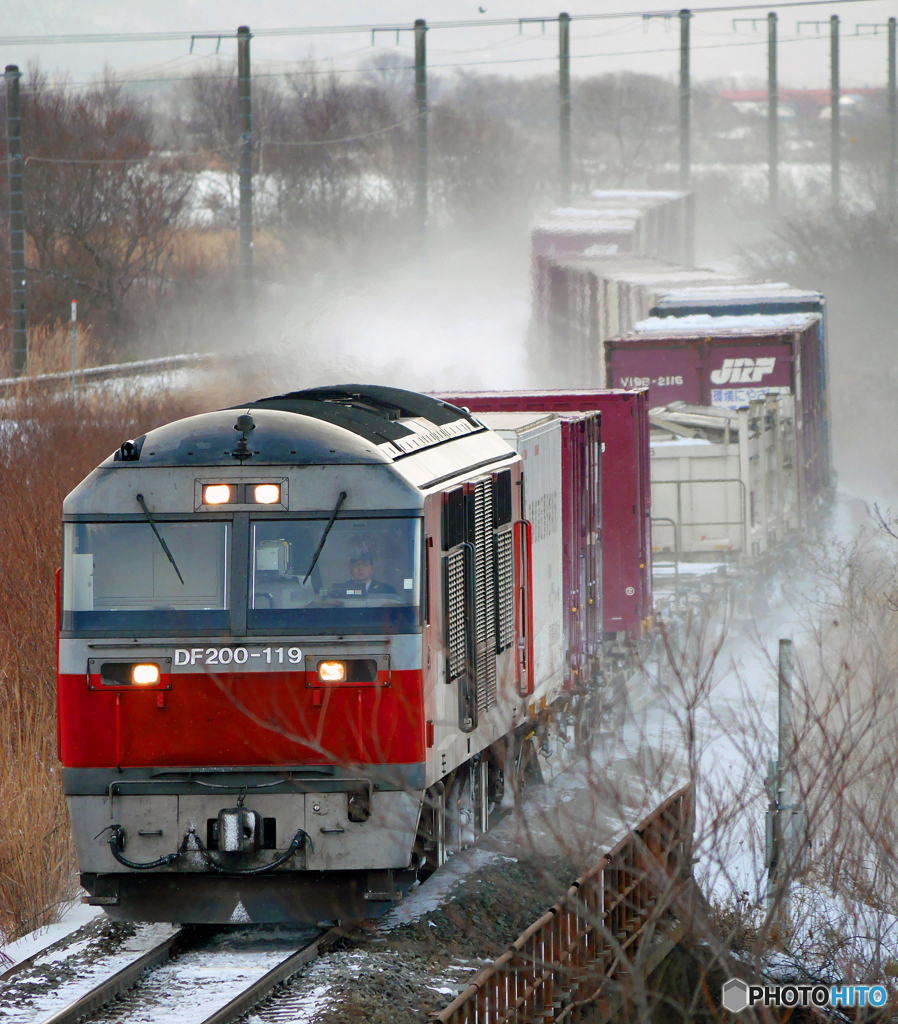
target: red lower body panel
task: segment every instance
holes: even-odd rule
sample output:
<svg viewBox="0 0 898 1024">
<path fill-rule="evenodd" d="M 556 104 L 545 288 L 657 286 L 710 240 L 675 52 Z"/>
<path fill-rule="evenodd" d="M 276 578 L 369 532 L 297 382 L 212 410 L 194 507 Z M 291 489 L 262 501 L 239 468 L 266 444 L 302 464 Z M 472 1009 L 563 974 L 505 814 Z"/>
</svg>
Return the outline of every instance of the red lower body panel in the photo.
<svg viewBox="0 0 898 1024">
<path fill-rule="evenodd" d="M 162 678 L 171 688 L 88 689 L 84 674 L 59 676 L 60 757 L 65 767 L 104 767 L 298 765 L 343 763 L 388 764 L 418 763 L 424 760 L 425 742 L 421 671 L 392 671 L 389 686 L 306 687 L 305 672 L 279 673 L 176 674 Z"/>
</svg>

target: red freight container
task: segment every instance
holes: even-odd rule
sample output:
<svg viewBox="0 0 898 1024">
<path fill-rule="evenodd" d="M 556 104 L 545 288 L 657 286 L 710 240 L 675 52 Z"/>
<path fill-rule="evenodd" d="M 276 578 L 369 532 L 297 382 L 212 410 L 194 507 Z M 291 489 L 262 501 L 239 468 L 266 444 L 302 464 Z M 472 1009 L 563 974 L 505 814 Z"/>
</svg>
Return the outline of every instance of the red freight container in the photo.
<svg viewBox="0 0 898 1024">
<path fill-rule="evenodd" d="M 548 390 L 540 391 L 446 393 L 437 396 L 448 402 L 466 407 L 476 414 L 492 411 L 512 411 L 555 412 L 563 415 L 594 410 L 601 412 L 602 446 L 602 594 L 603 624 L 606 640 L 629 643 L 639 639 L 651 624 L 652 602 L 650 503 L 650 460 L 647 392 L 635 390 Z"/>
<path fill-rule="evenodd" d="M 795 395 L 800 503 L 802 515 L 812 510 L 831 485 L 826 442 L 825 405 L 821 382 L 821 317 L 817 314 L 795 313 L 775 315 L 715 316 L 701 314 L 677 319 L 651 318 L 636 325 L 634 333 L 605 342 L 606 377 L 613 386 L 648 388 L 652 408 L 680 400 L 688 404 L 739 408 L 771 391 Z"/>
</svg>

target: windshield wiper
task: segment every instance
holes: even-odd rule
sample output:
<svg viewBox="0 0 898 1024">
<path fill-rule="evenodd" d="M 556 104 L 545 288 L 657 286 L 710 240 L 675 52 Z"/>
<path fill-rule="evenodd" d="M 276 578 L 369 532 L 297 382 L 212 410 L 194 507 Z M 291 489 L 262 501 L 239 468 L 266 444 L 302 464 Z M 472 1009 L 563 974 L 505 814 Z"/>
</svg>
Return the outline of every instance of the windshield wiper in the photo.
<svg viewBox="0 0 898 1024">
<path fill-rule="evenodd" d="M 142 494 L 137 494 L 136 499 L 141 506 L 146 517 L 155 535 L 163 549 L 168 559 L 172 565 L 182 585 L 186 584 L 168 546 L 158 530 L 154 520 L 147 506 Z"/>
<path fill-rule="evenodd" d="M 303 581 L 303 585 L 307 582 L 316 564 L 330 531 L 333 526 L 340 509 L 347 496 L 347 492 L 343 491 L 339 496 L 330 518 L 315 552 L 310 566 L 306 575 Z"/>
</svg>

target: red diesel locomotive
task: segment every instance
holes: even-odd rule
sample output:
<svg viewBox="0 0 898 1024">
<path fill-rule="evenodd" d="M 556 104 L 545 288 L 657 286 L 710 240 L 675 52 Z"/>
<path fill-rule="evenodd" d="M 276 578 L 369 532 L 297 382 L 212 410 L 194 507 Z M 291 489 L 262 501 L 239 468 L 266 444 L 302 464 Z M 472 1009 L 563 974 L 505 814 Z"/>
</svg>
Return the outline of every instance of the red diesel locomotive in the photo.
<svg viewBox="0 0 898 1024">
<path fill-rule="evenodd" d="M 125 443 L 70 494 L 64 503 L 64 555 L 60 589 L 59 692 L 60 754 L 84 888 L 113 918 L 207 922 L 321 921 L 379 913 L 424 867 L 441 863 L 447 845 L 488 826 L 489 810 L 534 757 L 550 753 L 552 710 L 567 700 L 564 668 L 553 653 L 562 629 L 543 599 L 562 577 L 554 553 L 561 528 L 558 502 L 542 505 L 538 536 L 525 515 L 522 492 L 537 469 L 472 414 L 436 399 L 392 388 L 350 385 L 296 392 L 174 422 Z M 601 465 L 599 415 L 592 412 L 593 426 L 583 432 L 582 458 L 597 496 Z M 579 690 L 596 685 L 601 673 L 601 644 L 580 658 Z M 593 525 L 578 535 L 589 549 L 588 564 L 597 568 L 599 502 L 582 502 Z M 601 621 L 601 592 L 593 572 L 582 584 Z"/>
</svg>

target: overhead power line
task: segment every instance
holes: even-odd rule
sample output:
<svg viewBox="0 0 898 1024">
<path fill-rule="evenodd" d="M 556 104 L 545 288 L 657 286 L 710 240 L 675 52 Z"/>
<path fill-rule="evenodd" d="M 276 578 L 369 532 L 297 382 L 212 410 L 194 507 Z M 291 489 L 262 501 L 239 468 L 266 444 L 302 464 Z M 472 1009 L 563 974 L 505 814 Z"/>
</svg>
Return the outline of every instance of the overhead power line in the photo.
<svg viewBox="0 0 898 1024">
<path fill-rule="evenodd" d="M 360 67 L 353 68 L 315 67 L 298 70 L 281 69 L 277 71 L 253 72 L 253 79 L 304 78 L 352 74 L 376 74 L 390 72 L 414 73 L 413 65 L 395 65 L 374 68 Z M 430 71 L 472 67 L 484 67 L 524 63 L 553 62 L 559 60 L 556 53 L 546 55 L 515 58 L 496 58 L 485 60 L 438 62 L 429 64 Z M 233 81 L 233 72 L 213 74 L 199 70 L 187 75 L 116 77 L 113 84 L 124 86 L 140 84 L 171 84 L 189 81 L 198 75 L 207 80 Z M 678 46 L 670 46 L 570 54 L 572 62 L 609 57 L 638 56 L 680 52 Z M 731 48 L 767 46 L 766 38 L 757 37 L 716 43 L 692 44 L 691 51 L 715 50 Z M 44 87 L 52 90 L 90 88 L 98 83 L 91 81 L 65 81 Z M 780 44 L 820 42 L 822 37 L 806 34 L 780 37 Z M 845 35 L 845 41 L 876 39 L 873 32 Z M 26 86 L 22 93 L 29 92 Z"/>
<path fill-rule="evenodd" d="M 67 44 L 93 44 L 135 42 L 164 42 L 189 41 L 198 36 L 209 37 L 234 38 L 234 29 L 219 30 L 124 33 L 63 34 L 2 36 L 0 42 L 3 46 Z M 322 35 L 367 32 L 392 32 L 413 31 L 413 25 L 406 23 L 371 24 L 262 28 L 253 30 L 252 36 L 257 38 L 270 37 Z M 692 15 L 766 9 L 783 9 L 797 7 L 866 3 L 872 0 L 780 0 L 780 2 L 721 5 L 691 9 Z M 454 29 L 484 27 L 519 26 L 525 23 L 549 23 L 557 21 L 557 14 L 543 17 L 507 18 L 429 22 L 428 29 Z M 640 17 L 675 17 L 680 13 L 678 9 L 595 13 L 571 16 L 571 21 L 578 22 Z"/>
</svg>

